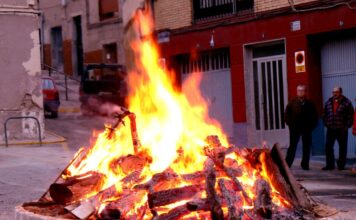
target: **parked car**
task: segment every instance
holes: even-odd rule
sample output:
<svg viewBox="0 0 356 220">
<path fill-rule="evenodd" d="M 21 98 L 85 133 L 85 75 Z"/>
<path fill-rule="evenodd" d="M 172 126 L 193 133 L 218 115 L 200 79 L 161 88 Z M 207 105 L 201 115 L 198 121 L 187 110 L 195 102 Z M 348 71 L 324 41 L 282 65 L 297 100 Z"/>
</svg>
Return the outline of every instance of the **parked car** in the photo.
<svg viewBox="0 0 356 220">
<path fill-rule="evenodd" d="M 124 66 L 116 64 L 86 64 L 84 69 L 84 73 L 82 74 L 79 92 L 80 95 L 81 109 L 83 115 L 110 115 L 115 107 L 120 106 L 125 107 L 126 90 L 126 86 L 125 81 L 126 74 Z"/>
<path fill-rule="evenodd" d="M 58 111 L 60 104 L 59 93 L 57 89 L 53 79 L 49 77 L 42 77 L 42 88 L 44 103 L 44 109 L 45 117 L 56 118 L 58 117 Z"/>
</svg>

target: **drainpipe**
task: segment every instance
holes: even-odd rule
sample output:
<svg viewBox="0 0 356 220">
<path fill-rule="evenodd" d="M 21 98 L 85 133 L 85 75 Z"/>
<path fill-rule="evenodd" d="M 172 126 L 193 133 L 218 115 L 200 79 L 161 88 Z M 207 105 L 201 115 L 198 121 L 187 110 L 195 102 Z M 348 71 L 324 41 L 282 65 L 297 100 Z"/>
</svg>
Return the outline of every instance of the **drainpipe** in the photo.
<svg viewBox="0 0 356 220">
<path fill-rule="evenodd" d="M 45 65 L 44 58 L 44 52 L 45 38 L 44 34 L 45 22 L 44 14 L 41 10 L 40 15 L 40 28 L 41 44 L 41 52 L 40 50 L 41 54 L 40 53 L 41 57 L 41 65 L 43 69 L 44 67 L 44 63 Z"/>
</svg>

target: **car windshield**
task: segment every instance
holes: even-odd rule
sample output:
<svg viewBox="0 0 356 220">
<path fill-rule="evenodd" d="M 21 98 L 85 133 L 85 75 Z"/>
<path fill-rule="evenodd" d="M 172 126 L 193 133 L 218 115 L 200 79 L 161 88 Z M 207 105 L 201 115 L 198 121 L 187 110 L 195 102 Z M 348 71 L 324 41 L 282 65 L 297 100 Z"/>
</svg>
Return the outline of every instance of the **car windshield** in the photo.
<svg viewBox="0 0 356 220">
<path fill-rule="evenodd" d="M 47 90 L 54 89 L 54 85 L 52 80 L 50 79 L 42 79 L 42 88 Z"/>
<path fill-rule="evenodd" d="M 88 80 L 113 80 L 118 79 L 120 78 L 122 73 L 120 72 L 118 68 L 113 67 L 109 68 L 107 67 L 103 67 L 105 68 L 94 68 L 89 70 L 88 73 Z"/>
</svg>

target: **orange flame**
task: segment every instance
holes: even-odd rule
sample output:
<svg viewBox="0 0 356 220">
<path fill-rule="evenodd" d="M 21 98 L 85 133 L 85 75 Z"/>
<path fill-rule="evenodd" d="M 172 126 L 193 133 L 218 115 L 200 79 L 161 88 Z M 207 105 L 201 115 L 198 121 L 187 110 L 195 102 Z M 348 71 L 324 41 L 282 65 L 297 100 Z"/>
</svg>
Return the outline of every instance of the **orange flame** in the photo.
<svg viewBox="0 0 356 220">
<path fill-rule="evenodd" d="M 202 170 L 206 158 L 203 149 L 206 144 L 205 140 L 208 135 L 218 135 L 222 145 L 227 147 L 229 142 L 220 125 L 216 120 L 209 118 L 207 105 L 199 90 L 199 84 L 202 77 L 202 73 L 193 73 L 182 85 L 187 94 L 183 94 L 174 87 L 174 72 L 168 70 L 160 65 L 158 47 L 150 34 L 153 29 L 153 23 L 149 15 L 138 11 L 134 24 L 140 29 L 140 33 L 145 34 L 132 41 L 131 46 L 134 53 L 136 69 L 128 71 L 129 96 L 128 101 L 130 110 L 136 114 L 137 129 L 141 144 L 140 151 L 148 154 L 152 161 L 146 164 L 141 175 L 141 182 L 147 181 L 155 174 L 170 168 L 178 174 L 191 173 Z M 121 180 L 127 176 L 120 166 L 112 166 L 120 158 L 134 153 L 130 130 L 122 125 L 115 132 L 113 138 L 108 138 L 109 129 L 99 134 L 95 143 L 78 163 L 74 163 L 67 169 L 69 176 L 84 174 L 91 171 L 97 171 L 106 177 L 92 195 L 111 186 L 115 185 L 118 192 L 122 192 Z M 234 159 L 243 169 L 243 175 L 237 178 L 244 187 L 248 195 L 253 199 L 255 182 L 259 178 L 269 179 L 265 173 L 259 173 L 251 167 L 245 165 L 245 159 L 235 154 L 227 156 Z M 280 204 L 288 203 L 278 196 L 278 192 L 273 188 L 273 202 Z M 247 208 L 252 208 L 247 204 L 242 204 Z M 105 206 L 101 205 L 100 210 Z"/>
</svg>

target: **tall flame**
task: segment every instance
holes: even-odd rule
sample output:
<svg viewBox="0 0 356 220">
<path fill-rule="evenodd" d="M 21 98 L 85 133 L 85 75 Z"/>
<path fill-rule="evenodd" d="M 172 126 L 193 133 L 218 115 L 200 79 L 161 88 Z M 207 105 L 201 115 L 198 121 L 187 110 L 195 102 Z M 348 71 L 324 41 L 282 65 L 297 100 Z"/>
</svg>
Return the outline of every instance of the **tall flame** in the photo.
<svg viewBox="0 0 356 220">
<path fill-rule="evenodd" d="M 136 69 L 128 73 L 129 96 L 128 101 L 130 110 L 136 114 L 138 131 L 142 147 L 151 157 L 152 161 L 146 171 L 150 176 L 165 170 L 170 167 L 181 174 L 201 170 L 206 158 L 202 152 L 205 142 L 205 138 L 209 135 L 218 135 L 223 145 L 228 146 L 228 140 L 217 120 L 209 118 L 208 107 L 198 88 L 201 78 L 201 73 L 194 73 L 181 85 L 187 93 L 183 94 L 175 87 L 174 72 L 166 70 L 159 62 L 160 56 L 155 41 L 150 34 L 153 29 L 153 23 L 150 16 L 142 12 L 137 12 L 135 23 L 139 25 L 140 33 L 146 35 L 131 42 L 131 47 L 134 52 Z M 119 171 L 114 172 L 110 165 L 112 161 L 129 154 L 133 154 L 130 130 L 121 126 L 115 133 L 115 138 L 107 139 L 108 130 L 99 135 L 95 144 L 90 150 L 85 160 L 81 161 L 79 166 L 70 166 L 68 170 L 71 175 L 77 175 L 92 171 L 97 171 L 106 175 L 106 181 L 101 188 L 105 188 L 117 182 L 126 175 Z M 181 150 L 182 154 L 178 156 L 177 150 Z"/>
<path fill-rule="evenodd" d="M 164 171 L 169 168 L 178 174 L 192 173 L 203 170 L 204 163 L 207 158 L 204 153 L 205 140 L 208 135 L 217 135 L 222 145 L 228 147 L 228 140 L 221 127 L 219 122 L 209 117 L 208 105 L 199 91 L 199 85 L 203 73 L 194 73 L 183 82 L 182 87 L 186 93 L 184 94 L 175 87 L 175 73 L 166 69 L 159 64 L 160 55 L 156 44 L 152 36 L 153 24 L 150 14 L 140 11 L 136 15 L 133 25 L 139 30 L 140 36 L 131 41 L 131 47 L 134 55 L 135 67 L 129 70 L 127 82 L 129 87 L 128 103 L 130 111 L 134 112 L 136 117 L 138 136 L 140 140 L 140 153 L 147 155 L 151 160 L 145 165 L 141 175 L 141 182 L 149 180 L 154 174 Z M 67 176 L 81 175 L 91 171 L 96 171 L 104 176 L 102 182 L 98 188 L 86 196 L 88 197 L 96 194 L 100 191 L 115 185 L 118 192 L 123 191 L 122 181 L 128 174 L 123 168 L 114 165 L 119 159 L 131 154 L 135 154 L 132 144 L 131 130 L 121 124 L 113 136 L 108 138 L 111 129 L 106 129 L 103 133 L 99 134 L 94 145 L 85 152 L 85 157 L 77 159 L 67 170 Z M 266 173 L 262 168 L 262 174 L 247 164 L 246 159 L 236 154 L 232 154 L 227 157 L 233 159 L 242 169 L 243 174 L 238 178 L 250 198 L 254 198 L 254 186 L 258 178 L 262 178 L 270 182 Z M 277 204 L 288 205 L 273 187 L 273 201 Z M 252 204 L 244 204 L 244 208 L 250 209 Z M 141 201 L 137 204 L 145 203 Z"/>
</svg>

